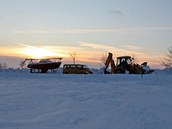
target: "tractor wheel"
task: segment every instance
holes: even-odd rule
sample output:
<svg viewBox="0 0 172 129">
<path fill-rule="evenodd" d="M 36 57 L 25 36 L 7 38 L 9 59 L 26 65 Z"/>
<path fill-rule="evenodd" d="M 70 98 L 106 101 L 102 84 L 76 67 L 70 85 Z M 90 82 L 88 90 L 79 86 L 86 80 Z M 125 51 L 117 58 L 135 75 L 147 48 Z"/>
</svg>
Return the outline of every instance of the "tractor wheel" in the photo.
<svg viewBox="0 0 172 129">
<path fill-rule="evenodd" d="M 31 67 L 30 72 L 31 73 L 33 73 L 33 69 Z"/>
<path fill-rule="evenodd" d="M 125 74 L 125 70 L 120 68 L 121 69 L 117 69 L 115 73 L 118 74 Z"/>
</svg>

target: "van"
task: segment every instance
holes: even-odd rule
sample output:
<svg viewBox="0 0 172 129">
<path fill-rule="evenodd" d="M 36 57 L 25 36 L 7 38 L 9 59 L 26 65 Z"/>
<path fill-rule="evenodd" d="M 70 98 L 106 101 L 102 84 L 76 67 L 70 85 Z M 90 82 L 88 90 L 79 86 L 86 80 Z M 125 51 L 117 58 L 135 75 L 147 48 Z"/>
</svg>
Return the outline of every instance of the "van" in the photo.
<svg viewBox="0 0 172 129">
<path fill-rule="evenodd" d="M 63 74 L 92 74 L 91 70 L 85 65 L 79 64 L 64 64 L 63 67 Z"/>
</svg>

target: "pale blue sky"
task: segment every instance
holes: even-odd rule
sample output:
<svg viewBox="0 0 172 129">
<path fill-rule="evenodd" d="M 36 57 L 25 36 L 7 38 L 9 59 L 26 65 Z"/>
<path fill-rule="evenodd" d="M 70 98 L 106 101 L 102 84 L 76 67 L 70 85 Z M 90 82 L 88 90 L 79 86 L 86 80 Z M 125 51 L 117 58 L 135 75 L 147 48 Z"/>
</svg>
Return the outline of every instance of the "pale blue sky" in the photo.
<svg viewBox="0 0 172 129">
<path fill-rule="evenodd" d="M 35 46 L 54 46 L 79 47 L 81 42 L 109 46 L 120 49 L 129 50 L 135 50 L 139 52 L 146 53 L 158 57 L 163 54 L 168 47 L 172 46 L 172 0 L 0 0 L 0 49 L 7 48 L 17 47 L 16 43 L 20 43 Z"/>
</svg>

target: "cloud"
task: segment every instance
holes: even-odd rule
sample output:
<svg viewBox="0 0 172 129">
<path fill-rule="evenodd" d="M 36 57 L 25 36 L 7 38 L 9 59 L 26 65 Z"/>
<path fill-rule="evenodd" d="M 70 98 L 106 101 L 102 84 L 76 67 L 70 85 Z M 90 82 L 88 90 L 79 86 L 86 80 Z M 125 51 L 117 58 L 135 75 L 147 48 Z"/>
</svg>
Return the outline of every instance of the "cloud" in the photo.
<svg viewBox="0 0 172 129">
<path fill-rule="evenodd" d="M 145 28 L 141 28 L 139 29 L 152 30 L 172 30 L 172 27 L 143 27 Z"/>
<path fill-rule="evenodd" d="M 161 33 L 172 33 L 172 27 L 134 27 L 132 28 L 79 28 L 69 29 L 53 30 L 20 30 L 12 31 L 12 33 L 17 34 L 53 34 L 62 33 L 66 34 L 65 33 L 77 34 L 94 33 L 110 33 L 108 32 L 121 34 L 130 33 L 138 33 L 142 34 L 144 33 L 148 34 Z"/>
<path fill-rule="evenodd" d="M 113 10 L 109 11 L 109 13 L 117 16 L 123 16 L 124 14 L 122 11 L 118 10 Z"/>
<path fill-rule="evenodd" d="M 124 47 L 122 50 L 122 48 L 114 47 L 109 45 L 105 45 L 93 43 L 81 42 L 79 42 L 81 47 L 86 47 L 90 49 L 94 49 L 95 51 L 104 52 L 109 53 L 107 52 L 115 53 L 115 56 L 127 55 L 131 55 L 136 53 L 140 55 L 145 53 L 142 53 L 136 50 L 132 50 Z"/>
<path fill-rule="evenodd" d="M 60 33 L 64 31 L 49 30 L 15 30 L 17 31 L 12 31 L 12 33 L 17 34 L 51 34 Z"/>
<path fill-rule="evenodd" d="M 95 33 L 99 32 L 97 33 L 110 32 L 118 32 L 118 29 L 110 28 L 82 28 L 78 29 L 72 29 L 56 30 L 20 30 L 12 31 L 12 33 L 17 34 L 49 34 L 64 33 Z"/>
<path fill-rule="evenodd" d="M 126 28 L 126 31 L 129 32 L 148 32 L 146 33 L 153 32 L 161 32 L 172 31 L 172 27 L 168 26 L 170 27 L 162 27 L 164 26 L 160 27 L 155 27 L 151 26 L 153 27 L 149 26 L 151 27 L 140 27 L 130 28 Z"/>
<path fill-rule="evenodd" d="M 99 44 L 93 43 L 79 42 L 81 47 L 85 47 L 96 50 L 97 51 L 101 51 L 114 53 L 115 55 L 115 56 L 130 55 L 130 56 L 134 54 L 137 55 L 142 56 L 146 56 L 148 55 L 141 51 L 143 50 L 142 48 L 137 46 L 127 45 L 123 46 L 123 48 L 114 47 L 112 46 Z"/>
<path fill-rule="evenodd" d="M 141 29 L 143 30 L 143 31 L 149 34 L 154 34 L 158 33 L 162 34 L 166 33 L 167 34 L 172 34 L 172 27 L 146 27 Z M 140 31 L 141 31 L 141 30 L 140 29 Z"/>
<path fill-rule="evenodd" d="M 33 46 L 21 43 L 15 42 L 14 44 L 25 47 L 38 48 L 35 46 Z"/>
<path fill-rule="evenodd" d="M 86 47 L 94 49 L 105 50 L 106 51 L 110 50 L 114 50 L 117 49 L 111 46 L 99 44 L 93 43 L 79 42 L 81 47 Z"/>
<path fill-rule="evenodd" d="M 100 29 L 102 28 L 92 28 L 88 29 L 71 29 L 64 31 L 67 33 L 90 33 L 103 32 L 115 32 L 119 31 L 116 29 L 104 28 Z"/>
</svg>

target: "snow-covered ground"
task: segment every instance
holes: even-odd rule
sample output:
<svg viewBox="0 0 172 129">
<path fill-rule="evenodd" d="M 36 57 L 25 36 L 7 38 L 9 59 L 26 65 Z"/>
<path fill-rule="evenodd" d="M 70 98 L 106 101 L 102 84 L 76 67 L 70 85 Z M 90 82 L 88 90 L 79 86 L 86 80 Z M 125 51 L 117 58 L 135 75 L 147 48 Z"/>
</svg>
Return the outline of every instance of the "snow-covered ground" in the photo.
<svg viewBox="0 0 172 129">
<path fill-rule="evenodd" d="M 22 72 L 0 72 L 0 129 L 172 129 L 172 75 L 159 71 L 149 75 L 105 75 L 101 74 L 83 75 L 74 75 L 52 74 L 33 74 Z"/>
</svg>

